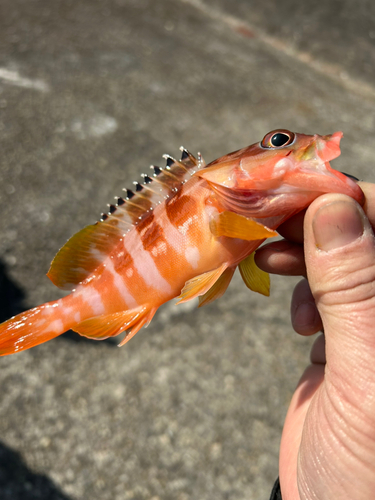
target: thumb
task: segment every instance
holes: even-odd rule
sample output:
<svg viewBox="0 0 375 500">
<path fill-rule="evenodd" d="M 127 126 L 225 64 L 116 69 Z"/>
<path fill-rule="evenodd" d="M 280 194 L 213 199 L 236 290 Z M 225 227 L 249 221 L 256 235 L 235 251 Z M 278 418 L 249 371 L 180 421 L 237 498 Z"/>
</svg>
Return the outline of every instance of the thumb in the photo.
<svg viewBox="0 0 375 500">
<path fill-rule="evenodd" d="M 340 194 L 327 194 L 315 200 L 306 211 L 304 227 L 304 241 L 306 268 L 310 287 L 323 324 L 325 335 L 325 354 L 326 364 L 321 364 L 324 359 L 322 341 L 315 345 L 315 351 L 320 350 L 320 357 L 312 352 L 312 363 L 305 372 L 294 395 L 285 424 L 280 452 L 280 479 L 283 492 L 292 498 L 311 499 L 352 498 L 363 499 L 372 498 L 375 485 L 373 474 L 375 457 L 375 339 L 375 240 L 371 226 L 361 207 L 352 199 Z M 360 478 L 360 488 L 354 478 Z"/>
<path fill-rule="evenodd" d="M 307 274 L 311 290 L 322 321 L 325 335 L 326 365 L 321 364 L 325 356 L 318 357 L 312 353 L 312 363 L 305 372 L 293 397 L 284 428 L 280 454 L 280 478 L 283 494 L 287 493 L 291 498 L 348 499 L 372 499 L 375 487 L 375 375 L 375 240 L 371 226 L 361 207 L 352 199 L 340 194 L 327 194 L 314 201 L 306 212 L 304 227 L 304 243 Z M 322 342 L 317 347 L 322 351 Z"/>
<path fill-rule="evenodd" d="M 310 206 L 305 218 L 305 254 L 308 277 L 312 293 L 321 317 L 326 338 L 326 354 L 327 362 L 325 380 L 350 397 L 363 399 L 364 394 L 374 394 L 375 384 L 375 244 L 373 231 L 369 222 L 361 207 L 351 198 L 338 194 L 329 194 L 319 198 Z"/>
</svg>

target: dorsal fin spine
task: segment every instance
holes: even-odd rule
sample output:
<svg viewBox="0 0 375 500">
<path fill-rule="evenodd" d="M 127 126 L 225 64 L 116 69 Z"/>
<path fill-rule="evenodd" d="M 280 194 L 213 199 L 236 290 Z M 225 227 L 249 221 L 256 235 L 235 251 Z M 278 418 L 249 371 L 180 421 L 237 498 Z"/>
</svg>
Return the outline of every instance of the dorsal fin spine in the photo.
<svg viewBox="0 0 375 500">
<path fill-rule="evenodd" d="M 182 146 L 179 147 L 181 148 L 179 148 L 182 153 L 181 156 L 181 161 L 185 160 L 185 159 L 189 158 L 189 156 L 186 149 Z"/>
<path fill-rule="evenodd" d="M 197 153 L 198 161 L 198 168 L 203 168 L 205 166 L 205 162 L 200 152 Z"/>
<path fill-rule="evenodd" d="M 158 166 L 152 165 L 151 164 L 150 169 L 153 169 L 154 173 L 153 172 L 153 177 L 159 176 L 162 171 Z"/>
<path fill-rule="evenodd" d="M 168 184 L 167 184 L 158 178 L 159 175 L 164 173 L 164 170 L 156 166 L 151 165 L 150 168 L 155 169 L 155 168 L 158 169 L 158 173 L 153 175 L 153 182 L 154 182 L 165 187 L 166 189 L 170 189 L 169 188 Z"/>
<path fill-rule="evenodd" d="M 161 187 L 160 186 L 159 190 L 152 189 L 149 185 L 143 184 L 143 187 L 145 191 L 151 193 L 152 197 L 153 196 L 161 198 L 164 198 L 163 192 L 163 188 Z"/>
<path fill-rule="evenodd" d="M 153 182 L 153 179 L 146 174 L 141 174 L 144 179 L 144 185 L 145 185 L 149 184 Z"/>
<path fill-rule="evenodd" d="M 138 194 L 140 193 L 135 193 L 132 191 L 128 189 L 124 188 L 123 190 L 125 191 L 127 195 L 125 200 L 128 205 L 138 206 L 138 205 L 135 201 L 131 201 L 134 197 L 137 199 L 141 198 L 142 197 Z M 129 195 L 130 193 L 130 197 Z"/>
<path fill-rule="evenodd" d="M 153 204 L 154 203 L 152 199 L 151 200 L 151 196 L 162 196 L 162 194 L 161 194 L 147 186 L 146 184 L 142 184 L 142 185 L 138 183 L 141 188 L 143 189 L 139 189 L 137 185 L 137 194 L 136 192 L 137 197 L 147 201 Z M 136 184 L 136 182 L 133 183 Z"/>
<path fill-rule="evenodd" d="M 189 172 L 189 169 L 181 162 L 177 160 L 171 156 L 167 154 L 163 155 L 163 157 L 164 159 L 165 157 L 167 164 L 167 168 L 171 168 L 173 165 L 177 165 L 181 168 L 187 173 Z"/>
<path fill-rule="evenodd" d="M 181 145 L 180 149 L 182 152 L 181 162 L 182 161 L 184 161 L 188 159 L 192 162 L 194 166 L 197 166 L 197 160 L 187 149 L 182 146 Z"/>
<path fill-rule="evenodd" d="M 179 178 L 170 171 L 170 169 L 165 168 L 164 170 L 163 168 L 163 173 L 174 179 L 175 181 L 179 181 Z"/>
<path fill-rule="evenodd" d="M 133 184 L 134 185 L 136 186 L 136 193 L 140 193 L 143 189 L 143 187 L 138 181 L 134 181 Z M 141 194 L 140 196 L 142 196 Z"/>
</svg>

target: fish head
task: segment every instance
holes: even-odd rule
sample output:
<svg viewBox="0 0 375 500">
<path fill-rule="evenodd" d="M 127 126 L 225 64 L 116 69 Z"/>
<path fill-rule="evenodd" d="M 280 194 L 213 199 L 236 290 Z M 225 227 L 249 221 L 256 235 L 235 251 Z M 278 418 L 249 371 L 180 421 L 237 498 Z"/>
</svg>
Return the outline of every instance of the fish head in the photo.
<svg viewBox="0 0 375 500">
<path fill-rule="evenodd" d="M 209 164 L 196 174 L 210 184 L 219 197 L 223 199 L 225 208 L 249 216 L 266 217 L 272 215 L 299 211 L 306 207 L 319 195 L 332 192 L 345 194 L 364 204 L 364 193 L 353 179 L 332 168 L 329 162 L 340 155 L 340 143 L 343 133 L 339 132 L 324 136 L 299 134 L 283 129 L 279 129 L 268 133 L 260 142 L 229 154 Z"/>
</svg>

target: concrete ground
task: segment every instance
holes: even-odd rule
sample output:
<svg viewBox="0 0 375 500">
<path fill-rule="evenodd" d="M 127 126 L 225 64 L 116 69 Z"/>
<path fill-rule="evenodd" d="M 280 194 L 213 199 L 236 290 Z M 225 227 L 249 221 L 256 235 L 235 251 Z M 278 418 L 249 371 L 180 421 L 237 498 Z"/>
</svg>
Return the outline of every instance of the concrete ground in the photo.
<svg viewBox="0 0 375 500">
<path fill-rule="evenodd" d="M 0 8 L 0 300 L 2 320 L 24 309 L 62 295 L 44 276 L 55 253 L 76 230 L 95 221 L 117 195 L 166 152 L 176 156 L 181 143 L 194 153 L 200 150 L 207 161 L 261 139 L 267 131 L 280 127 L 306 133 L 344 131 L 343 153 L 333 166 L 369 181 L 375 181 L 373 170 L 375 103 L 375 3 L 370 1 L 328 0 L 313 6 L 310 2 L 265 0 L 101 0 L 2 0 Z M 310 340 L 296 337 L 289 323 L 289 299 L 296 279 L 274 278 L 270 299 L 250 293 L 237 275 L 224 297 L 206 308 L 164 306 L 150 325 L 120 350 L 113 341 L 91 342 L 71 333 L 26 352 L 0 359 L 0 498 L 4 500 L 189 500 L 267 500 L 278 472 L 278 445 L 289 399 L 308 358 Z"/>
</svg>

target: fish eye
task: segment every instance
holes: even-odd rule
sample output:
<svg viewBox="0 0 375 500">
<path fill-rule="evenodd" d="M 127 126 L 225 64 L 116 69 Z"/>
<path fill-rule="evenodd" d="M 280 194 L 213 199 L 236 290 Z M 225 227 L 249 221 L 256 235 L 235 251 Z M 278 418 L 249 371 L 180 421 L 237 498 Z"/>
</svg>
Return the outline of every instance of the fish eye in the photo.
<svg viewBox="0 0 375 500">
<path fill-rule="evenodd" d="M 290 145 L 294 140 L 295 134 L 289 131 L 285 130 L 276 130 L 278 131 L 273 131 L 267 134 L 263 139 L 260 145 L 264 148 L 270 149 L 281 148 L 285 146 Z"/>
<path fill-rule="evenodd" d="M 277 133 L 273 135 L 270 141 L 271 145 L 275 147 L 280 147 L 285 145 L 289 140 L 290 139 L 288 135 L 283 133 Z"/>
</svg>

